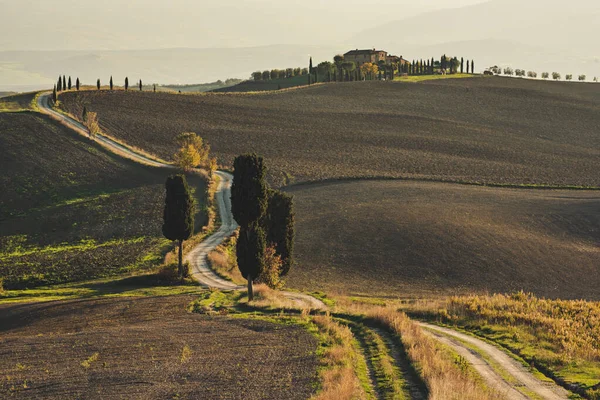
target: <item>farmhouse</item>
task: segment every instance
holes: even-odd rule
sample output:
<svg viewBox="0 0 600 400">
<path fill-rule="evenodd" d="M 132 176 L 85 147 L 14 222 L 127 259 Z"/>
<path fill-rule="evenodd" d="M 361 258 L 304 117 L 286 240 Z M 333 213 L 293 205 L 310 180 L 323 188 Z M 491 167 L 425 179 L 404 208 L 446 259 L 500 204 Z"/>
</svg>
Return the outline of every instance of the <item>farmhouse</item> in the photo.
<svg viewBox="0 0 600 400">
<path fill-rule="evenodd" d="M 389 65 L 394 63 L 398 63 L 407 64 L 407 61 L 400 57 L 389 54 L 386 51 L 373 49 L 363 50 L 355 49 L 357 50 L 352 50 L 344 54 L 344 59 L 347 61 L 351 61 L 355 63 L 360 66 L 365 63 L 371 63 L 376 64 L 382 61 Z"/>
</svg>

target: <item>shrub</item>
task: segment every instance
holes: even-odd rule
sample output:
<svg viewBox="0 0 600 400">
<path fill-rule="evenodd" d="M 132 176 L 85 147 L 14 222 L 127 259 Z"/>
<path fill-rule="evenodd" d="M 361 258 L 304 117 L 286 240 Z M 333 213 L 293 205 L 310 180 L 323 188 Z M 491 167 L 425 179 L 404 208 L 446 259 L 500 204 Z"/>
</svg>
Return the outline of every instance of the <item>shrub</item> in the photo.
<svg viewBox="0 0 600 400">
<path fill-rule="evenodd" d="M 544 79 L 548 79 L 549 77 L 549 73 L 547 72 L 543 72 L 542 74 L 542 78 Z"/>
<path fill-rule="evenodd" d="M 572 80 L 572 76 L 573 78 L 572 74 L 567 74 L 565 78 L 565 79 L 569 81 Z"/>
<path fill-rule="evenodd" d="M 164 283 L 172 283 L 179 282 L 180 279 L 178 275 L 178 263 L 170 263 L 161 267 L 157 275 L 159 282 Z M 189 270 L 189 265 L 187 262 L 185 270 Z"/>
<path fill-rule="evenodd" d="M 552 74 L 552 78 L 555 80 L 560 80 L 561 78 L 561 74 L 556 72 L 553 72 Z"/>
<path fill-rule="evenodd" d="M 280 256 L 276 254 L 275 247 L 271 245 L 271 246 L 266 247 L 264 254 L 264 266 L 262 271 L 257 281 L 258 283 L 262 283 L 273 289 L 281 289 L 285 283 L 280 278 L 280 273 L 282 266 L 282 261 Z"/>
<path fill-rule="evenodd" d="M 586 75 L 582 74 L 583 75 L 579 75 L 578 78 L 579 81 L 585 81 L 586 79 Z"/>
</svg>

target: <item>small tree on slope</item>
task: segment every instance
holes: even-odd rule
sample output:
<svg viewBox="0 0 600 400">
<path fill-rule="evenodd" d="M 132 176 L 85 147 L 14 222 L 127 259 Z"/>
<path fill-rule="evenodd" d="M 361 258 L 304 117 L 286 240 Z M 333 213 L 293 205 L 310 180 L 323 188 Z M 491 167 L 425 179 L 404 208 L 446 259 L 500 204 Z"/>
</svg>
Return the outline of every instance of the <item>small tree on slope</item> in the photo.
<svg viewBox="0 0 600 400">
<path fill-rule="evenodd" d="M 187 275 L 183 268 L 183 241 L 190 238 L 194 229 L 194 222 L 195 204 L 190 192 L 185 176 L 181 175 L 173 175 L 167 178 L 166 185 L 166 194 L 162 231 L 164 236 L 169 240 L 178 241 L 179 252 L 178 265 L 179 276 L 183 279 Z"/>
<path fill-rule="evenodd" d="M 294 260 L 293 256 L 294 250 L 295 226 L 295 215 L 292 196 L 277 190 L 270 190 L 269 195 L 267 211 L 264 220 L 264 225 L 266 232 L 267 245 L 273 245 L 276 253 L 281 259 L 282 263 L 280 273 L 282 276 L 286 275 L 294 264 Z"/>
</svg>

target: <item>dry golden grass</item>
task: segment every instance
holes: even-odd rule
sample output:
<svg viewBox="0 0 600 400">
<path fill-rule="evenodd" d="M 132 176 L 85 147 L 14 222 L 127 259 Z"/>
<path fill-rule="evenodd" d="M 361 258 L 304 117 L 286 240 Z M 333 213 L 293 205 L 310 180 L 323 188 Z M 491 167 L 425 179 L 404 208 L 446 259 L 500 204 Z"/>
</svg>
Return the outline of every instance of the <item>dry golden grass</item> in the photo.
<svg viewBox="0 0 600 400">
<path fill-rule="evenodd" d="M 406 310 L 423 317 L 462 327 L 498 343 L 504 347 L 519 355 L 556 380 L 570 385 L 589 398 L 600 397 L 600 303 L 580 300 L 554 300 L 541 298 L 522 292 L 507 295 L 497 294 L 490 296 L 468 296 L 452 297 L 431 301 L 422 301 L 406 306 Z"/>
<path fill-rule="evenodd" d="M 242 285 L 246 284 L 246 282 L 238 268 L 235 250 L 238 232 L 227 239 L 213 251 L 208 254 L 208 259 L 211 269 L 223 278 L 228 279 L 237 284 Z"/>
<path fill-rule="evenodd" d="M 448 400 L 452 399 L 471 400 L 503 399 L 501 395 L 483 387 L 468 373 L 460 368 L 451 357 L 436 341 L 425 334 L 421 328 L 412 321 L 403 313 L 389 307 L 371 307 L 367 314 L 370 317 L 375 319 L 386 326 L 400 337 L 406 349 L 409 359 L 419 372 L 429 390 L 430 400 Z"/>
<path fill-rule="evenodd" d="M 282 292 L 274 290 L 263 284 L 254 284 L 254 299 L 251 304 L 255 307 L 269 309 L 302 309 L 303 306 L 292 300 L 285 297 Z"/>
<path fill-rule="evenodd" d="M 366 396 L 361 386 L 354 368 L 356 354 L 352 345 L 354 338 L 350 329 L 337 323 L 328 315 L 314 316 L 312 320 L 317 326 L 322 334 L 327 338 L 329 347 L 325 350 L 322 359 L 322 363 L 325 367 L 321 372 L 322 389 L 317 395 L 313 397 L 313 400 L 332 400 L 355 399 L 362 399 Z"/>
<path fill-rule="evenodd" d="M 536 297 L 531 294 L 519 292 L 509 295 L 498 294 L 491 296 L 475 296 L 453 297 L 444 302 L 440 314 L 444 319 L 463 320 L 477 320 L 489 323 L 510 326 L 527 326 L 532 332 L 536 332 L 553 345 L 554 349 L 563 356 L 566 362 L 578 359 L 600 362 L 600 302 L 592 302 L 580 300 L 552 300 Z"/>
</svg>

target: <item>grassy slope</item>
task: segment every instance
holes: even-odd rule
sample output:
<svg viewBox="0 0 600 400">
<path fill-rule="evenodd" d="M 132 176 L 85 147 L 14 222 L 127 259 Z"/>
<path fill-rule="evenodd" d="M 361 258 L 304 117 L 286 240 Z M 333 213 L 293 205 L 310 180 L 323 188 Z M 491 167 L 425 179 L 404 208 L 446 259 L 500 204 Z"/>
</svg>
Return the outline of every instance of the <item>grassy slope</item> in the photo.
<svg viewBox="0 0 600 400">
<path fill-rule="evenodd" d="M 0 334 L 4 343 L 0 359 L 0 397 L 21 399 L 40 398 L 84 398 L 97 399 L 116 398 L 149 399 L 193 398 L 306 399 L 314 392 L 317 341 L 309 332 L 298 326 L 277 324 L 256 320 L 209 316 L 186 312 L 186 306 L 198 296 L 171 296 L 163 297 L 103 299 L 14 305 L 0 305 Z"/>
<path fill-rule="evenodd" d="M 0 146 L 2 153 L 0 160 L 0 185 L 3 189 L 0 195 L 0 275 L 6 287 L 20 287 L 87 279 L 154 267 L 162 261 L 162 255 L 170 245 L 162 236 L 161 227 L 164 187 L 167 171 L 140 166 L 109 153 L 46 117 L 26 112 L 22 113 L 0 113 Z M 205 181 L 194 178 L 193 184 L 201 204 L 205 191 Z M 201 210 L 197 218 L 199 227 L 206 223 L 206 217 Z"/>
<path fill-rule="evenodd" d="M 32 102 L 35 98 L 37 92 L 31 92 L 27 93 L 15 94 L 0 98 L 0 111 L 14 111 L 31 110 L 34 106 Z"/>
<path fill-rule="evenodd" d="M 596 192 L 484 188 L 451 184 L 387 181 L 359 181 L 353 182 L 301 185 L 286 189 L 295 196 L 297 213 L 297 248 L 299 267 L 292 270 L 287 280 L 292 287 L 374 295 L 404 295 L 436 290 L 454 292 L 524 290 L 551 297 L 600 299 L 598 265 L 600 254 L 600 195 Z"/>
<path fill-rule="evenodd" d="M 97 92 L 68 93 L 61 95 L 62 104 L 77 116 L 85 103 L 90 110 L 98 112 L 101 125 L 113 136 L 169 159 L 175 150 L 173 136 L 184 131 L 194 131 L 207 139 L 222 163 L 228 166 L 235 155 L 252 150 L 263 154 L 272 170 L 272 181 L 279 184 L 326 178 L 360 176 L 413 177 L 503 183 L 559 184 L 600 186 L 597 161 L 600 156 L 600 142 L 596 133 L 600 117 L 600 86 L 494 78 L 432 80 L 418 84 L 397 82 L 367 82 L 320 85 L 313 88 L 256 95 L 239 94 L 181 95 L 145 93 Z"/>
</svg>

